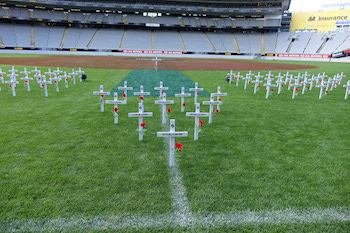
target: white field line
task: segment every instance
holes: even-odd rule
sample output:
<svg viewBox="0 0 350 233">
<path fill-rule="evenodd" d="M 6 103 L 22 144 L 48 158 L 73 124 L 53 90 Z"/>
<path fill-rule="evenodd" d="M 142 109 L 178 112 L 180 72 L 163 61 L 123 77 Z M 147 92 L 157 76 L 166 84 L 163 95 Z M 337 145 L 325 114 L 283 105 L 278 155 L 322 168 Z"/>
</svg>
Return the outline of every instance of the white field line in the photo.
<svg viewBox="0 0 350 233">
<path fill-rule="evenodd" d="M 105 216 L 83 217 L 36 219 L 6 220 L 0 220 L 0 232 L 65 232 L 101 230 L 113 230 L 130 229 L 180 227 L 192 228 L 197 227 L 215 228 L 216 227 L 225 227 L 251 224 L 251 225 L 274 224 L 274 225 L 287 224 L 325 223 L 338 222 L 350 222 L 350 208 L 340 208 L 328 208 L 324 209 L 316 208 L 300 210 L 294 209 L 289 209 L 277 211 L 248 211 L 226 212 L 215 213 L 211 212 L 205 213 L 193 213 L 190 220 L 185 223 L 178 221 L 178 214 L 174 213 L 154 215 L 127 215 Z"/>
<path fill-rule="evenodd" d="M 16 220 L 0 220 L 0 232 L 51 232 L 55 231 L 62 232 L 67 232 L 101 230 L 114 230 L 129 229 L 183 227 L 189 228 L 200 227 L 212 228 L 219 227 L 225 227 L 250 224 L 254 225 L 269 224 L 275 224 L 273 225 L 299 223 L 297 224 L 313 223 L 350 222 L 350 208 L 343 207 L 335 208 L 316 208 L 300 210 L 296 209 L 290 209 L 275 211 L 244 211 L 222 212 L 212 212 L 192 213 L 189 206 L 189 202 L 186 195 L 186 190 L 182 180 L 182 175 L 176 162 L 174 167 L 168 167 L 170 183 L 172 191 L 172 198 L 173 212 L 168 214 L 142 215 L 127 215 L 105 216 L 83 217 L 57 218 L 24 219 Z M 169 152 L 169 142 L 165 137 L 164 142 L 165 146 Z"/>
</svg>

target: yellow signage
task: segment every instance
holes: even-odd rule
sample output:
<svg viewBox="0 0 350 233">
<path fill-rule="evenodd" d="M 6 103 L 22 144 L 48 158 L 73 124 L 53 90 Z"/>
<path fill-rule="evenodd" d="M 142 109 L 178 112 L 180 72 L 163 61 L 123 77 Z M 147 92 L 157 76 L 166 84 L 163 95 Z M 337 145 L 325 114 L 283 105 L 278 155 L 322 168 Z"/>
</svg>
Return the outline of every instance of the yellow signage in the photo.
<svg viewBox="0 0 350 233">
<path fill-rule="evenodd" d="M 336 27 L 336 22 L 344 20 L 350 20 L 350 10 L 337 10 L 335 11 L 313 12 L 292 13 L 292 22 L 290 30 L 291 31 L 307 29 L 308 30 L 317 30 L 317 32 L 324 32 L 333 31 Z"/>
</svg>

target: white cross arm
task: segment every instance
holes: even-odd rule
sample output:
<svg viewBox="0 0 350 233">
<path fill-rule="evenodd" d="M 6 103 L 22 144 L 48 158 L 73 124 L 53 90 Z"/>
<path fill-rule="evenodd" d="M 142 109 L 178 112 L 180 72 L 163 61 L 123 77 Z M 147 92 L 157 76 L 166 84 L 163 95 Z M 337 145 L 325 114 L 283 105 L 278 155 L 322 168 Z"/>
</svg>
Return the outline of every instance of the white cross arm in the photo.
<svg viewBox="0 0 350 233">
<path fill-rule="evenodd" d="M 151 112 L 144 112 L 142 113 L 128 113 L 128 117 L 152 117 L 153 115 L 153 113 Z"/>
<path fill-rule="evenodd" d="M 182 94 L 175 94 L 175 97 L 191 97 L 191 93 L 184 93 Z"/>
<path fill-rule="evenodd" d="M 96 95 L 110 95 L 110 92 L 104 92 L 94 91 L 93 94 Z"/>
<path fill-rule="evenodd" d="M 154 90 L 167 90 L 170 88 L 166 87 L 154 87 Z"/>
<path fill-rule="evenodd" d="M 202 91 L 205 89 L 203 88 L 189 88 L 190 91 Z"/>
<path fill-rule="evenodd" d="M 223 103 L 220 101 L 203 101 L 203 103 L 201 104 L 206 105 L 220 105 Z"/>
<path fill-rule="evenodd" d="M 133 90 L 133 87 L 123 87 L 119 86 L 118 89 L 119 90 Z"/>
<path fill-rule="evenodd" d="M 174 104 L 174 100 L 157 100 L 156 99 L 155 104 Z"/>
<path fill-rule="evenodd" d="M 150 92 L 134 92 L 134 95 L 150 95 Z"/>
<path fill-rule="evenodd" d="M 119 101 L 113 100 L 106 100 L 105 103 L 108 104 L 126 104 L 126 101 L 121 101 L 117 100 Z"/>
<path fill-rule="evenodd" d="M 213 96 L 227 96 L 227 93 L 212 93 Z"/>
<path fill-rule="evenodd" d="M 4 83 L 14 84 L 14 83 L 18 84 L 20 82 L 16 81 L 4 81 Z"/>
<path fill-rule="evenodd" d="M 209 117 L 210 113 L 200 113 L 192 112 L 188 112 L 187 111 L 186 116 L 191 117 Z"/>
<path fill-rule="evenodd" d="M 186 131 L 180 131 L 176 132 L 157 132 L 157 137 L 188 137 L 188 132 Z"/>
</svg>

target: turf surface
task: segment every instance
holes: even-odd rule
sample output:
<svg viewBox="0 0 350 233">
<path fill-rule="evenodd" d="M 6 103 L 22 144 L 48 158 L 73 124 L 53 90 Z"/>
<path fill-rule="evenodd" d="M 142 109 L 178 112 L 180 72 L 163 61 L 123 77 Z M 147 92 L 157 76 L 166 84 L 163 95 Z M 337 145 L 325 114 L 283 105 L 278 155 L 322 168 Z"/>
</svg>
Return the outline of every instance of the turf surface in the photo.
<svg viewBox="0 0 350 233">
<path fill-rule="evenodd" d="M 152 214 L 172 212 L 172 201 L 167 164 L 166 150 L 163 140 L 155 137 L 157 131 L 162 131 L 159 106 L 153 104 L 156 97 L 145 97 L 145 111 L 152 111 L 155 117 L 145 119 L 148 125 L 143 143 L 137 140 L 137 119 L 127 118 L 127 113 L 137 111 L 137 97 L 128 97 L 128 105 L 120 105 L 119 126 L 113 125 L 112 105 L 106 107 L 105 113 L 100 113 L 98 96 L 91 95 L 102 83 L 108 91 L 119 85 L 134 73 L 144 71 L 85 69 L 89 80 L 66 89 L 61 84 L 61 91 L 56 93 L 53 86 L 49 86 L 49 97 L 45 98 L 41 89 L 33 81 L 32 92 L 28 93 L 21 82 L 17 88 L 17 98 L 12 98 L 9 86 L 2 85 L 0 103 L 1 109 L 0 122 L 1 126 L 0 169 L 0 220 L 36 218 L 45 218 L 128 214 Z M 177 161 L 182 172 L 191 210 L 196 213 L 250 210 L 268 210 L 338 207 L 350 207 L 350 187 L 349 183 L 350 169 L 349 145 L 348 141 L 349 129 L 346 118 L 350 112 L 349 100 L 344 100 L 344 88 L 339 87 L 319 101 L 317 89 L 291 99 L 291 91 L 283 90 L 279 96 L 275 92 L 266 100 L 263 88 L 254 96 L 251 84 L 246 91 L 240 86 L 229 85 L 224 81 L 227 71 L 184 71 L 179 88 L 187 79 L 190 86 L 196 81 L 210 93 L 216 91 L 217 86 L 221 86 L 223 92 L 228 92 L 228 97 L 223 97 L 222 111 L 214 116 L 213 124 L 209 125 L 204 117 L 198 141 L 192 141 L 194 120 L 180 112 L 180 101 L 177 97 L 168 118 L 175 118 L 178 130 L 189 130 L 189 137 L 176 140 L 184 145 L 184 150 L 177 153 Z M 334 223 L 269 225 L 259 226 L 248 225 L 234 227 L 182 229 L 165 228 L 140 230 L 139 232 L 157 231 L 176 232 L 229 232 L 233 231 L 244 232 L 349 232 L 349 222 Z M 313 74 L 326 71 L 330 75 L 346 70 L 349 64 L 317 63 L 322 68 L 308 71 Z M 159 81 L 164 81 L 164 86 L 173 85 L 161 77 L 153 84 L 158 87 Z M 187 112 L 194 109 L 192 99 L 188 99 Z M 11 66 L 1 66 L 5 71 Z M 207 111 L 208 107 L 202 106 L 202 111 Z M 208 97 L 199 97 L 201 102 Z M 134 232 L 135 228 L 126 231 Z"/>
</svg>

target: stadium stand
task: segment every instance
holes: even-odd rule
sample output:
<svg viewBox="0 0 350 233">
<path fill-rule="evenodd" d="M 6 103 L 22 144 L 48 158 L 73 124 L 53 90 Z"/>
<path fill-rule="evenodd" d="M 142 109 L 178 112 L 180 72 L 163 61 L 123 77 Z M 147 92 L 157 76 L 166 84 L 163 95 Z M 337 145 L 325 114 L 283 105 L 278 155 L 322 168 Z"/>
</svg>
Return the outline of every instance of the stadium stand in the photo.
<svg viewBox="0 0 350 233">
<path fill-rule="evenodd" d="M 149 0 L 144 3 L 132 4 L 126 0 L 116 1 L 70 1 L 64 4 L 48 0 L 47 4 L 40 6 L 29 1 L 9 1 L 0 7 L 0 33 L 1 49 L 53 50 L 104 51 L 122 52 L 124 50 L 144 50 L 175 51 L 192 54 L 222 54 L 245 55 L 296 54 L 330 54 L 350 48 L 350 32 L 323 33 L 309 32 L 292 32 L 284 31 L 290 22 L 291 14 L 283 14 L 290 4 L 290 0 L 279 0 L 275 1 L 263 0 L 252 0 L 243 4 L 242 1 L 219 1 L 215 2 L 203 0 L 191 2 L 179 1 L 175 2 L 165 1 L 160 4 L 153 0 Z M 110 10 L 109 4 L 113 4 L 114 9 Z"/>
</svg>

